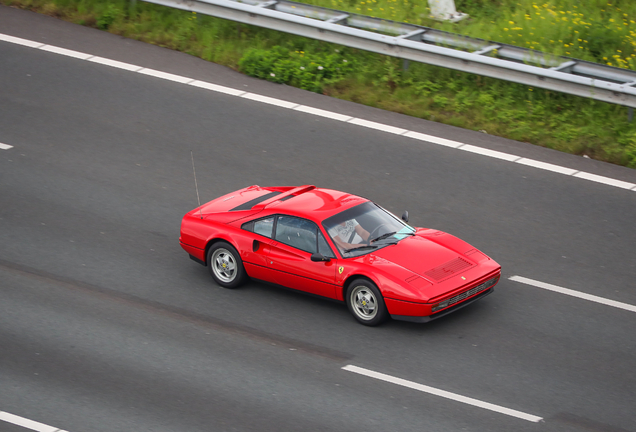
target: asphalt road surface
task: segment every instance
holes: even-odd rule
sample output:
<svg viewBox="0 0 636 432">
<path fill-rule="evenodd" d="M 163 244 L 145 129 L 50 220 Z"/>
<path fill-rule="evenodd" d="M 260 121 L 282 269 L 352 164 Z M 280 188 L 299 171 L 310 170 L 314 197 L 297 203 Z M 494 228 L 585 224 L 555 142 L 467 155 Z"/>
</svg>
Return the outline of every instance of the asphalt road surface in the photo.
<svg viewBox="0 0 636 432">
<path fill-rule="evenodd" d="M 636 192 L 484 156 L 48 52 L 0 41 L 0 142 L 13 147 L 0 152 L 0 411 L 71 432 L 151 431 L 155 432 L 242 431 L 636 431 L 636 312 L 509 280 L 518 276 L 636 306 Z M 230 291 L 214 285 L 206 269 L 190 260 L 178 244 L 180 218 L 197 204 L 189 152 L 193 151 L 202 202 L 247 185 L 315 185 L 343 190 L 371 198 L 399 215 L 408 208 L 412 224 L 451 232 L 486 252 L 503 266 L 503 277 L 493 295 L 442 319 L 423 325 L 395 321 L 374 329 L 357 324 L 344 305 L 257 283 Z M 294 102 L 635 183 L 635 171 L 495 137 L 415 119 L 253 79 L 185 55 L 20 10 L 0 7 L 0 33 L 89 53 Z M 388 382 L 342 369 L 350 365 L 391 376 Z M 0 431 L 29 431 L 0 417 Z"/>
</svg>

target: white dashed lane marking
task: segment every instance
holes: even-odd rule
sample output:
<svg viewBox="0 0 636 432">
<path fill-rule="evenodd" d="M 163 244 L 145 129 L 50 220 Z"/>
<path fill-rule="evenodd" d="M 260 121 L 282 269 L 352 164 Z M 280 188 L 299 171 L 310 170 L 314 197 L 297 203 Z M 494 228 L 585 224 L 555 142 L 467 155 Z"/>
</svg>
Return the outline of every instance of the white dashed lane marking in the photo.
<svg viewBox="0 0 636 432">
<path fill-rule="evenodd" d="M 614 187 L 636 191 L 636 183 L 633 183 L 579 171 L 564 167 L 530 159 L 515 155 L 479 147 L 464 143 L 433 136 L 367 120 L 356 118 L 338 113 L 300 105 L 296 103 L 205 82 L 165 72 L 95 56 L 89 54 L 2 34 L 0 34 L 0 41 L 16 44 L 105 65 L 197 87 L 212 91 L 218 92 L 310 114 L 407 137 L 420 141 L 441 145 L 466 151 L 485 156 L 579 178 L 603 184 Z"/>
<path fill-rule="evenodd" d="M 0 411 L 0 421 L 2 421 L 16 425 L 25 428 L 39 432 L 66 432 L 58 428 L 41 423 L 22 417 L 5 412 Z"/>
<path fill-rule="evenodd" d="M 540 288 L 551 291 L 590 301 L 634 312 L 636 312 L 636 306 L 585 293 L 554 285 L 519 276 L 513 276 L 508 279 L 514 281 Z"/>
<path fill-rule="evenodd" d="M 533 422 L 539 422 L 543 420 L 542 417 L 537 416 L 475 399 L 435 388 L 385 374 L 352 365 L 348 365 L 342 368 L 344 370 L 405 387 L 459 402 L 514 417 Z"/>
<path fill-rule="evenodd" d="M 13 146 L 7 144 L 1 143 L 0 144 L 0 149 L 5 150 L 7 150 L 13 148 Z"/>
</svg>

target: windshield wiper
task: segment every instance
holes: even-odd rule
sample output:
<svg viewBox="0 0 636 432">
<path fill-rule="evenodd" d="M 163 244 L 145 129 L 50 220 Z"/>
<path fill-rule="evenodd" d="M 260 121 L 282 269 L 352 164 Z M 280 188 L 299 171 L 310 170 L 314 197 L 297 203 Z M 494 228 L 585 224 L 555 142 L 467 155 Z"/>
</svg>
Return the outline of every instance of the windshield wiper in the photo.
<svg viewBox="0 0 636 432">
<path fill-rule="evenodd" d="M 373 243 L 373 242 L 385 239 L 397 233 L 396 231 L 388 233 L 379 236 L 369 241 L 369 243 Z"/>
<path fill-rule="evenodd" d="M 361 250 L 371 248 L 369 249 L 374 249 L 379 247 L 375 245 L 363 245 L 365 246 L 354 247 L 356 248 L 347 249 L 343 252 L 348 253 L 349 253 L 353 251 Z"/>
</svg>

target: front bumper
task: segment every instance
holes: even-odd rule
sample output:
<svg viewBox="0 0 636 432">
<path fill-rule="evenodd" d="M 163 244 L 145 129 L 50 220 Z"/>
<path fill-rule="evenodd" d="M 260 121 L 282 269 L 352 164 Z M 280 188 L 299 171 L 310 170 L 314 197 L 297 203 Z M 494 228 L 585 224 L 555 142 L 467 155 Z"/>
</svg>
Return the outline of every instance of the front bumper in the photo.
<svg viewBox="0 0 636 432">
<path fill-rule="evenodd" d="M 424 316 L 398 315 L 391 315 L 392 319 L 396 320 L 420 323 L 428 322 L 446 315 L 464 307 L 490 294 L 494 291 L 494 286 L 462 302 L 456 304 L 452 306 L 430 315 Z"/>
</svg>

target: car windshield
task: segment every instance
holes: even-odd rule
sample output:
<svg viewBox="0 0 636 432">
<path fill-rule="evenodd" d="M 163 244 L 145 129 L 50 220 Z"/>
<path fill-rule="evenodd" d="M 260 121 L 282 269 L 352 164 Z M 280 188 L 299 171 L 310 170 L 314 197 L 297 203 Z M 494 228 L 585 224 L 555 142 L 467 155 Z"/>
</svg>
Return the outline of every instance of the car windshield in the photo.
<svg viewBox="0 0 636 432">
<path fill-rule="evenodd" d="M 391 213 L 371 202 L 367 202 L 346 210 L 323 221 L 323 226 L 344 258 L 354 257 L 366 254 L 383 247 L 396 243 L 406 237 L 414 234 L 415 230 Z"/>
</svg>

